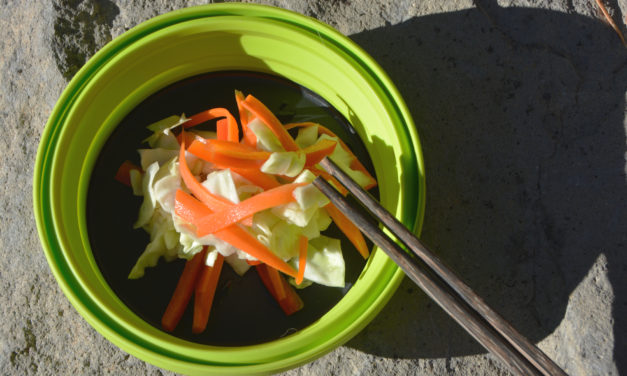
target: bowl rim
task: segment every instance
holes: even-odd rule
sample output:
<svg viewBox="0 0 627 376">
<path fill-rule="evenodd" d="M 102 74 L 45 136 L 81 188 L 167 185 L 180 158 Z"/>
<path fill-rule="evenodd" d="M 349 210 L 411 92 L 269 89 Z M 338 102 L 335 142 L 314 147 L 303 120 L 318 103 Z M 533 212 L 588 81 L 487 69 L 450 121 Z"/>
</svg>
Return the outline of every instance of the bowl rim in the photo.
<svg viewBox="0 0 627 376">
<path fill-rule="evenodd" d="M 49 156 L 61 131 L 60 126 L 82 91 L 89 82 L 107 62 L 124 49 L 142 38 L 166 27 L 192 20 L 220 16 L 239 16 L 266 19 L 299 27 L 316 34 L 344 51 L 365 69 L 385 92 L 391 105 L 395 106 L 395 110 L 407 125 L 407 131 L 414 152 L 418 181 L 417 211 L 413 223 L 408 224 L 418 233 L 421 228 L 424 212 L 425 194 L 424 165 L 420 145 L 413 121 L 400 95 L 388 77 L 373 59 L 346 37 L 330 27 L 318 21 L 287 10 L 260 5 L 240 4 L 213 4 L 204 6 L 189 8 L 171 12 L 142 23 L 114 40 L 97 53 L 74 77 L 63 92 L 52 113 L 42 135 L 35 167 L 33 202 L 37 226 L 43 248 L 51 268 L 64 293 L 85 319 L 109 339 L 124 331 L 116 322 L 101 323 L 85 311 L 96 307 L 85 308 L 83 305 L 84 293 L 73 286 L 77 281 L 63 270 L 64 260 L 59 259 L 59 254 L 53 251 L 56 235 L 49 224 L 50 213 L 45 210 L 49 198 L 41 193 L 45 189 L 46 173 L 51 167 Z M 355 323 L 334 340 L 330 347 L 311 352 L 305 357 L 294 356 L 295 360 L 288 368 L 307 362 L 321 355 L 347 340 L 371 320 L 391 296 L 401 282 L 403 274 L 397 267 L 388 287 L 373 304 L 365 319 Z M 170 364 L 164 364 L 159 357 L 138 347 L 137 344 L 124 338 L 115 338 L 112 342 L 135 355 L 150 362 L 167 368 L 188 371 L 184 360 L 170 360 Z M 263 372 L 277 369 L 268 367 L 268 364 L 237 365 L 245 368 L 247 372 Z M 213 364 L 211 370 L 223 373 L 232 371 L 232 367 Z"/>
</svg>

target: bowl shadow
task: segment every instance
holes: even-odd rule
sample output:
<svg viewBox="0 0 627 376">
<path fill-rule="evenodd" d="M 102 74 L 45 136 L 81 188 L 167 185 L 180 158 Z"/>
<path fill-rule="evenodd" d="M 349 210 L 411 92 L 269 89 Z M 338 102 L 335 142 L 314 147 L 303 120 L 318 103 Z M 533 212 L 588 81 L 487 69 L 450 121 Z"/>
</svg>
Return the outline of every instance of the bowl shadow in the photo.
<svg viewBox="0 0 627 376">
<path fill-rule="evenodd" d="M 609 27 L 595 20 L 577 15 L 537 9 L 504 8 L 481 2 L 477 8 L 421 17 L 349 36 L 376 59 L 396 83 L 416 121 L 423 148 L 427 177 L 427 205 L 422 237 L 481 296 L 535 344 L 553 332 L 564 318 L 569 297 L 601 254 L 606 256 L 613 293 L 614 353 L 619 370 L 627 371 L 627 285 L 626 281 L 627 257 L 627 193 L 625 174 L 624 96 L 627 82 L 627 53 Z M 486 352 L 406 278 L 394 297 L 371 324 L 347 344 L 351 347 L 378 356 L 401 358 L 429 358 L 459 356 Z"/>
</svg>

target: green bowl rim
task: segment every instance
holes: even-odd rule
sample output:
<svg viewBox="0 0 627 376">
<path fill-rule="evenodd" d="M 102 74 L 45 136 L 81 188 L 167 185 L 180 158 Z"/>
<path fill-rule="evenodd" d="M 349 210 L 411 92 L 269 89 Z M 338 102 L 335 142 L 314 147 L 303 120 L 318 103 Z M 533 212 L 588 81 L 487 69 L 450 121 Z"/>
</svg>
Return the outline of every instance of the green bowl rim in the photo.
<svg viewBox="0 0 627 376">
<path fill-rule="evenodd" d="M 53 250 L 56 235 L 51 230 L 45 204 L 47 199 L 43 194 L 50 167 L 49 153 L 54 150 L 63 120 L 84 87 L 103 65 L 126 47 L 153 32 L 172 25 L 194 19 L 227 15 L 233 15 L 266 18 L 294 25 L 316 34 L 341 49 L 370 74 L 377 84 L 386 94 L 389 102 L 406 125 L 405 131 L 414 153 L 418 183 L 417 211 L 414 223 L 407 223 L 417 234 L 421 230 L 424 215 L 425 193 L 424 165 L 418 136 L 408 110 L 400 95 L 387 75 L 369 55 L 347 38 L 326 24 L 290 11 L 261 5 L 239 4 L 212 4 L 204 6 L 189 8 L 171 12 L 144 22 L 111 42 L 98 52 L 76 75 L 67 86 L 53 110 L 41 138 L 37 156 L 33 186 L 33 202 L 37 226 L 44 251 L 53 272 L 66 296 L 77 308 L 82 305 L 81 289 L 75 289 L 71 280 L 66 281 L 61 269 L 63 262 Z M 321 355 L 347 340 L 370 321 L 392 295 L 402 280 L 403 274 L 398 267 L 386 290 L 381 294 L 364 319 L 343 332 L 343 336 L 336 337 L 333 345 L 294 363 L 290 367 L 301 364 Z M 155 360 L 152 354 L 141 353 L 134 342 L 124 343 L 115 342 L 122 348 L 131 348 L 133 354 L 145 360 Z M 247 372 L 264 372 L 270 369 L 267 364 L 245 366 L 239 365 L 240 369 L 245 368 Z M 95 322 L 81 309 L 77 309 L 92 326 L 102 328 L 100 323 Z M 232 371 L 231 367 L 222 368 L 216 365 L 212 370 L 222 372 Z M 116 322 L 106 323 L 115 329 Z M 179 369 L 186 369 L 185 364 L 180 364 Z"/>
</svg>

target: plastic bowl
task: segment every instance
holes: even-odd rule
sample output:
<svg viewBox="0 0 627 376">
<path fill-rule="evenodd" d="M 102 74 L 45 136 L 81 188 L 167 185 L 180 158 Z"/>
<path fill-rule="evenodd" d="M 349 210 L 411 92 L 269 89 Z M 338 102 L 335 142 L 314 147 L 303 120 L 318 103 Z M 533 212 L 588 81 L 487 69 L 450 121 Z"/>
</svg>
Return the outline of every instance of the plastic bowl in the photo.
<svg viewBox="0 0 627 376">
<path fill-rule="evenodd" d="M 373 252 L 357 281 L 343 298 L 316 322 L 286 337 L 258 345 L 226 347 L 204 345 L 184 340 L 164 332 L 144 321 L 126 306 L 107 284 L 93 256 L 87 231 L 86 214 L 87 191 L 95 162 L 110 134 L 131 111 L 152 94 L 178 81 L 204 73 L 237 70 L 267 73 L 288 79 L 315 92 L 349 120 L 371 156 L 379 183 L 380 201 L 407 226 L 419 232 L 424 212 L 424 171 L 419 141 L 410 115 L 401 97 L 385 73 L 370 57 L 352 42 L 327 25 L 295 13 L 265 6 L 237 4 L 215 4 L 172 12 L 145 22 L 111 42 L 89 60 L 68 85 L 51 114 L 39 146 L 34 177 L 34 209 L 40 238 L 50 266 L 63 291 L 80 314 L 101 334 L 128 353 L 162 368 L 188 374 L 249 374 L 277 372 L 306 363 L 330 351 L 356 334 L 380 311 L 402 280 L 403 273 L 382 251 Z"/>
</svg>

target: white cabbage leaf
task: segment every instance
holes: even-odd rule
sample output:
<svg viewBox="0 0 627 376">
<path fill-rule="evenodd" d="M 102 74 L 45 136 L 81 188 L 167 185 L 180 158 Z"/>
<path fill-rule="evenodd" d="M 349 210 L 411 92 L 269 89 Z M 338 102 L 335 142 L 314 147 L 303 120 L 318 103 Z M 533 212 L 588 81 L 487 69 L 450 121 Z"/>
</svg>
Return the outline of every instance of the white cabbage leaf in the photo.
<svg viewBox="0 0 627 376">
<path fill-rule="evenodd" d="M 331 287 L 344 287 L 345 283 L 345 265 L 342 253 L 340 240 L 323 236 L 318 237 L 309 241 L 307 253 L 307 259 L 304 276 L 305 280 Z M 294 267 L 298 267 L 298 256 L 290 261 Z"/>
<path fill-rule="evenodd" d="M 295 140 L 296 144 L 302 149 L 310 146 L 315 144 L 318 140 L 318 128 L 317 124 L 312 126 L 304 127 L 299 129 L 298 134 Z"/>
<path fill-rule="evenodd" d="M 291 151 L 288 152 L 284 151 L 282 152 L 273 152 L 261 167 L 261 171 L 265 173 L 279 175 L 284 175 L 290 177 L 295 177 L 302 172 L 305 165 L 306 157 L 304 153 Z"/>
<path fill-rule="evenodd" d="M 223 170 L 216 170 L 210 173 L 202 184 L 204 186 L 212 193 L 225 198 L 236 204 L 240 202 L 238 192 L 230 170 L 228 168 Z"/>
<path fill-rule="evenodd" d="M 341 146 L 337 137 L 333 137 L 322 133 L 318 140 L 329 139 L 337 142 L 339 147 L 336 147 L 329 157 L 334 162 L 346 173 L 362 187 L 364 187 L 370 183 L 371 179 L 367 175 L 360 171 L 350 168 L 351 164 L 355 157 L 349 153 Z"/>
<path fill-rule="evenodd" d="M 285 151 L 280 141 L 279 140 L 269 127 L 257 118 L 255 118 L 246 125 L 255 135 L 257 139 L 257 148 L 264 151 L 274 152 L 278 152 Z"/>
<path fill-rule="evenodd" d="M 329 203 L 329 199 L 312 184 L 308 184 L 294 189 L 293 194 L 295 201 L 271 209 L 274 214 L 286 221 L 301 227 L 305 227 L 310 221 L 316 213 L 319 210 Z M 315 179 L 315 175 L 308 170 L 304 170 L 294 181 L 296 183 L 310 183 Z"/>
</svg>

